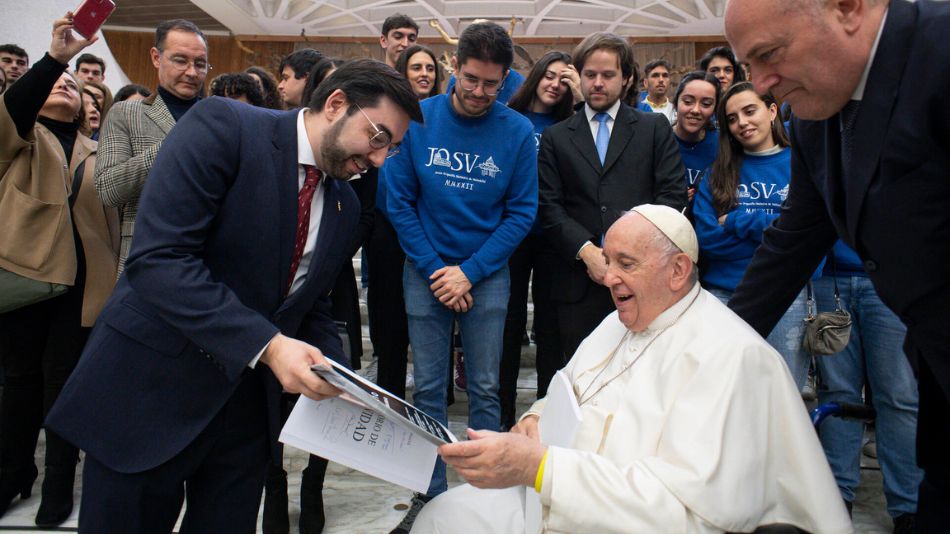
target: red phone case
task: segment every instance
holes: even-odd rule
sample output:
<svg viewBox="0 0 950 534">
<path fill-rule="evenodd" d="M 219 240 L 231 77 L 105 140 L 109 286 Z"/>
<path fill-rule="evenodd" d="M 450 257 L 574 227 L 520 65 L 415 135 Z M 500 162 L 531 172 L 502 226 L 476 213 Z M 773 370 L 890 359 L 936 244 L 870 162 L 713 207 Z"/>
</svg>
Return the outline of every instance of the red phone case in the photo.
<svg viewBox="0 0 950 534">
<path fill-rule="evenodd" d="M 91 39 L 115 9 L 115 3 L 111 0 L 84 0 L 74 13 L 73 25 L 75 30 L 80 34 L 87 39 Z"/>
</svg>

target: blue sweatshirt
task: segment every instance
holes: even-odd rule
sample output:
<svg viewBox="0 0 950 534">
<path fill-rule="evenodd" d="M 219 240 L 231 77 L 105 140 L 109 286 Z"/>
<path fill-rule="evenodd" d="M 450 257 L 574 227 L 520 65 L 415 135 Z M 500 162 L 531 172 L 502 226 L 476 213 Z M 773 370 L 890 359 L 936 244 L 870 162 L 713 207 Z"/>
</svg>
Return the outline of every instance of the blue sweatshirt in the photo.
<svg viewBox="0 0 950 534">
<path fill-rule="evenodd" d="M 697 143 L 685 141 L 674 135 L 679 147 L 681 158 L 686 170 L 686 178 L 687 188 L 695 188 L 698 181 L 705 170 L 710 167 L 717 157 L 719 138 L 718 130 L 707 131 L 703 139 Z"/>
<path fill-rule="evenodd" d="M 407 256 L 425 278 L 446 265 L 458 264 L 473 285 L 506 265 L 509 257 L 527 234 L 536 216 L 538 195 L 537 152 L 533 125 L 523 116 L 496 101 L 485 116 L 473 119 L 460 116 L 452 107 L 450 93 L 429 98 L 420 103 L 426 124 L 412 123 L 404 138 L 401 152 L 386 162 L 381 171 L 388 188 L 387 211 Z"/>
<path fill-rule="evenodd" d="M 779 215 L 781 203 L 787 198 L 790 176 L 790 149 L 786 147 L 776 154 L 764 156 L 744 154 L 740 174 L 738 206 L 729 213 L 723 226 L 719 225 L 707 177 L 701 180 L 694 201 L 694 217 L 702 264 L 702 284 L 706 287 L 712 287 L 732 291 L 736 288 L 762 239 L 763 230 Z"/>
<path fill-rule="evenodd" d="M 530 120 L 534 127 L 534 135 L 536 143 L 536 149 L 539 151 L 542 134 L 545 128 L 556 123 L 553 114 L 547 113 L 547 114 L 528 111 L 524 115 Z M 530 231 L 531 234 L 539 234 L 543 232 L 543 228 L 540 221 L 540 217 L 536 217 Z"/>
</svg>

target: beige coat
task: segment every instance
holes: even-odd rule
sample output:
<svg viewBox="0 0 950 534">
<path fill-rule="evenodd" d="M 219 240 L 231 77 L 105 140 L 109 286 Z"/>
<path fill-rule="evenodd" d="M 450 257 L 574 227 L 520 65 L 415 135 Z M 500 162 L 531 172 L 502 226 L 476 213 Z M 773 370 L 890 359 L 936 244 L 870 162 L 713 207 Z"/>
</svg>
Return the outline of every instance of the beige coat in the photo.
<svg viewBox="0 0 950 534">
<path fill-rule="evenodd" d="M 77 260 L 73 235 L 73 215 L 86 259 L 86 275 L 82 319 L 83 326 L 91 326 L 112 290 L 117 264 L 119 239 L 117 211 L 113 208 L 105 208 L 96 196 L 93 180 L 95 164 L 96 142 L 78 134 L 69 164 L 64 159 L 58 138 L 40 124 L 36 124 L 26 139 L 20 137 L 2 99 L 0 99 L 0 229 L 0 267 L 17 274 L 37 280 L 74 286 L 77 269 Z M 82 161 L 86 161 L 81 188 L 71 215 L 68 204 L 74 173 Z"/>
</svg>

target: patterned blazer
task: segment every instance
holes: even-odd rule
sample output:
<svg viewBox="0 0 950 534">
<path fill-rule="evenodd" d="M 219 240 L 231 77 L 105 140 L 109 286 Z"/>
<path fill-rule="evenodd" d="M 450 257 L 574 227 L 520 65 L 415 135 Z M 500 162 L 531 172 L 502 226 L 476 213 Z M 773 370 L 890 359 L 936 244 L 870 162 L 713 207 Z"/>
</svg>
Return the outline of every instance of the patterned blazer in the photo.
<svg viewBox="0 0 950 534">
<path fill-rule="evenodd" d="M 99 155 L 95 170 L 95 187 L 99 197 L 106 206 L 118 207 L 121 217 L 120 232 L 121 236 L 118 274 L 122 272 L 130 250 L 139 200 L 145 181 L 163 141 L 176 122 L 166 105 L 157 92 L 144 101 L 120 102 L 111 108 L 102 128 L 99 140 Z"/>
</svg>

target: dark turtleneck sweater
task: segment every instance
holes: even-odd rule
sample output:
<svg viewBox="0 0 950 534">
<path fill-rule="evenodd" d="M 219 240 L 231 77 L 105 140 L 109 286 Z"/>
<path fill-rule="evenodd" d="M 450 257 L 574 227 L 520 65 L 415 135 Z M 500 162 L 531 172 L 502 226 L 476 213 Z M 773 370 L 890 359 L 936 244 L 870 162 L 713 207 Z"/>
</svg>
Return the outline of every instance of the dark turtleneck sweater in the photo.
<svg viewBox="0 0 950 534">
<path fill-rule="evenodd" d="M 196 103 L 200 100 L 199 95 L 189 100 L 184 100 L 174 95 L 159 85 L 158 90 L 160 96 L 177 123 L 185 113 Z"/>
<path fill-rule="evenodd" d="M 51 131 L 61 143 L 66 161 L 70 161 L 79 126 L 76 122 L 63 122 L 38 115 L 59 78 L 68 66 L 61 64 L 47 54 L 38 61 L 14 84 L 3 95 L 9 113 L 21 138 L 26 138 L 34 126 L 38 122 Z"/>
</svg>

